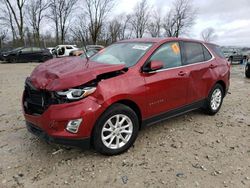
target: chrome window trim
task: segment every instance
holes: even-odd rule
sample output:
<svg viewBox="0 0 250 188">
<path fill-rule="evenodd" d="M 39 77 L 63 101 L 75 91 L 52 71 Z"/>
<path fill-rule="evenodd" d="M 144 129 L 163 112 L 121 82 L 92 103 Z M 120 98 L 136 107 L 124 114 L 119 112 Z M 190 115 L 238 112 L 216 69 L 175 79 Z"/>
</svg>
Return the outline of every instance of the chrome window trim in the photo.
<svg viewBox="0 0 250 188">
<path fill-rule="evenodd" d="M 167 68 L 154 71 L 146 72 L 145 73 L 149 74 L 158 73 L 156 72 L 161 72 L 169 70 L 177 69 L 180 68 L 187 67 L 199 64 L 207 63 L 215 59 L 214 54 L 213 56 L 213 52 L 212 54 L 210 50 L 204 43 L 199 43 L 202 45 L 207 49 L 210 54 L 211 54 L 212 58 L 206 61 L 199 62 L 186 65 L 182 65 L 177 67 Z"/>
</svg>

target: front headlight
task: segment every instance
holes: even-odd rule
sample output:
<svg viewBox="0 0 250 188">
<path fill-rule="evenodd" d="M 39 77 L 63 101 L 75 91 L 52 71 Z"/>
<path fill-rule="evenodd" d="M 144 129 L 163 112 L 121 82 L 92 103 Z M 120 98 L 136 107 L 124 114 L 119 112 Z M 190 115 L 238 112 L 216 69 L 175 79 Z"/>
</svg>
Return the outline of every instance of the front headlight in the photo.
<svg viewBox="0 0 250 188">
<path fill-rule="evenodd" d="M 66 91 L 60 91 L 56 92 L 57 95 L 63 97 L 64 97 L 69 100 L 78 100 L 88 96 L 89 95 L 95 92 L 96 88 L 97 87 L 84 87 L 86 88 L 69 89 Z"/>
</svg>

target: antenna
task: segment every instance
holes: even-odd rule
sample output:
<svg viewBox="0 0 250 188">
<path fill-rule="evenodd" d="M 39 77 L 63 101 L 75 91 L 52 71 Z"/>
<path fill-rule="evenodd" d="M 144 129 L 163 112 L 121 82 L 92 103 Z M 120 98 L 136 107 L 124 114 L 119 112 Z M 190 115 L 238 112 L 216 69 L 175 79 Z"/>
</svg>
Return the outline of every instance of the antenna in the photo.
<svg viewBox="0 0 250 188">
<path fill-rule="evenodd" d="M 83 45 L 84 49 L 83 50 L 87 60 L 86 63 L 88 63 L 89 59 L 89 57 L 87 55 L 87 50 L 85 40 L 83 37 Z"/>
</svg>

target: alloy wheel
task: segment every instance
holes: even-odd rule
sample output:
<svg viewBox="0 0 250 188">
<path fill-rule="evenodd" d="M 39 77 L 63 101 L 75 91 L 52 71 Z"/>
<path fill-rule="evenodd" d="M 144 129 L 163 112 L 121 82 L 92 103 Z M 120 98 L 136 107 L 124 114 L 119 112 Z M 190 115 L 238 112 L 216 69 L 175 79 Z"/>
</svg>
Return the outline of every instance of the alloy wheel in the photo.
<svg viewBox="0 0 250 188">
<path fill-rule="evenodd" d="M 218 88 L 214 90 L 211 97 L 210 105 L 212 109 L 212 110 L 216 111 L 220 106 L 222 99 L 222 91 Z"/>
<path fill-rule="evenodd" d="M 133 124 L 130 118 L 127 116 L 123 114 L 117 114 L 108 119 L 105 123 L 102 129 L 101 134 L 101 138 L 103 143 L 107 148 L 112 149 L 118 149 L 122 147 L 128 143 L 132 135 L 133 131 Z"/>
</svg>

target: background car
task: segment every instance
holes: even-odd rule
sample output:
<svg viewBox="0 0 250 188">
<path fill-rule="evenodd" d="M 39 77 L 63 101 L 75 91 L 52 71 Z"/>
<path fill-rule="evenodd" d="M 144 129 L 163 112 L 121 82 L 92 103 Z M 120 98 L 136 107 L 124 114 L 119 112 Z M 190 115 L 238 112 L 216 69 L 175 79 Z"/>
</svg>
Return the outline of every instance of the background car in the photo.
<svg viewBox="0 0 250 188">
<path fill-rule="evenodd" d="M 247 62 L 246 66 L 245 67 L 245 76 L 248 78 L 250 78 L 250 62 Z"/>
<path fill-rule="evenodd" d="M 53 56 L 53 53 L 55 49 L 54 47 L 48 47 L 45 49 L 48 49 Z"/>
<path fill-rule="evenodd" d="M 33 47 L 20 47 L 13 50 L 3 53 L 3 58 L 4 60 L 12 63 L 19 62 L 29 62 L 34 61 L 43 62 L 53 58 L 53 57 L 49 50 L 45 48 Z"/>
<path fill-rule="evenodd" d="M 93 49 L 97 50 L 98 51 L 103 50 L 101 49 L 106 48 L 104 46 L 100 45 L 87 45 L 86 47 L 88 50 Z"/>
<path fill-rule="evenodd" d="M 4 59 L 3 54 L 7 52 L 12 50 L 12 48 L 3 48 L 1 49 L 0 50 L 0 61 L 4 61 Z"/>
<path fill-rule="evenodd" d="M 3 55 L 2 53 L 4 53 L 0 51 L 0 61 L 3 61 L 4 60 Z"/>
<path fill-rule="evenodd" d="M 88 50 L 87 50 L 85 55 L 84 50 L 79 50 L 70 52 L 70 55 L 68 56 L 81 56 L 82 58 L 86 58 L 86 54 L 89 58 L 90 57 L 97 53 L 98 51 L 99 50 L 92 49 Z"/>
<path fill-rule="evenodd" d="M 60 45 L 56 46 L 52 51 L 54 56 L 55 55 L 57 57 L 62 57 L 69 56 L 70 52 L 74 50 L 79 50 L 76 45 Z"/>
<path fill-rule="evenodd" d="M 235 50 L 237 51 L 233 51 L 232 54 L 229 55 L 228 60 L 232 65 L 234 62 L 240 63 L 239 64 L 243 62 L 243 60 L 246 60 L 246 56 L 241 52 L 243 51 Z"/>
<path fill-rule="evenodd" d="M 103 49 L 104 47 L 105 46 L 97 45 L 88 45 L 86 46 L 87 54 L 89 51 L 92 57 L 93 53 L 94 52 L 95 52 L 94 54 Z M 70 52 L 69 56 L 79 56 L 83 54 L 85 49 L 85 47 L 83 47 L 77 50 L 74 50 Z"/>
</svg>

